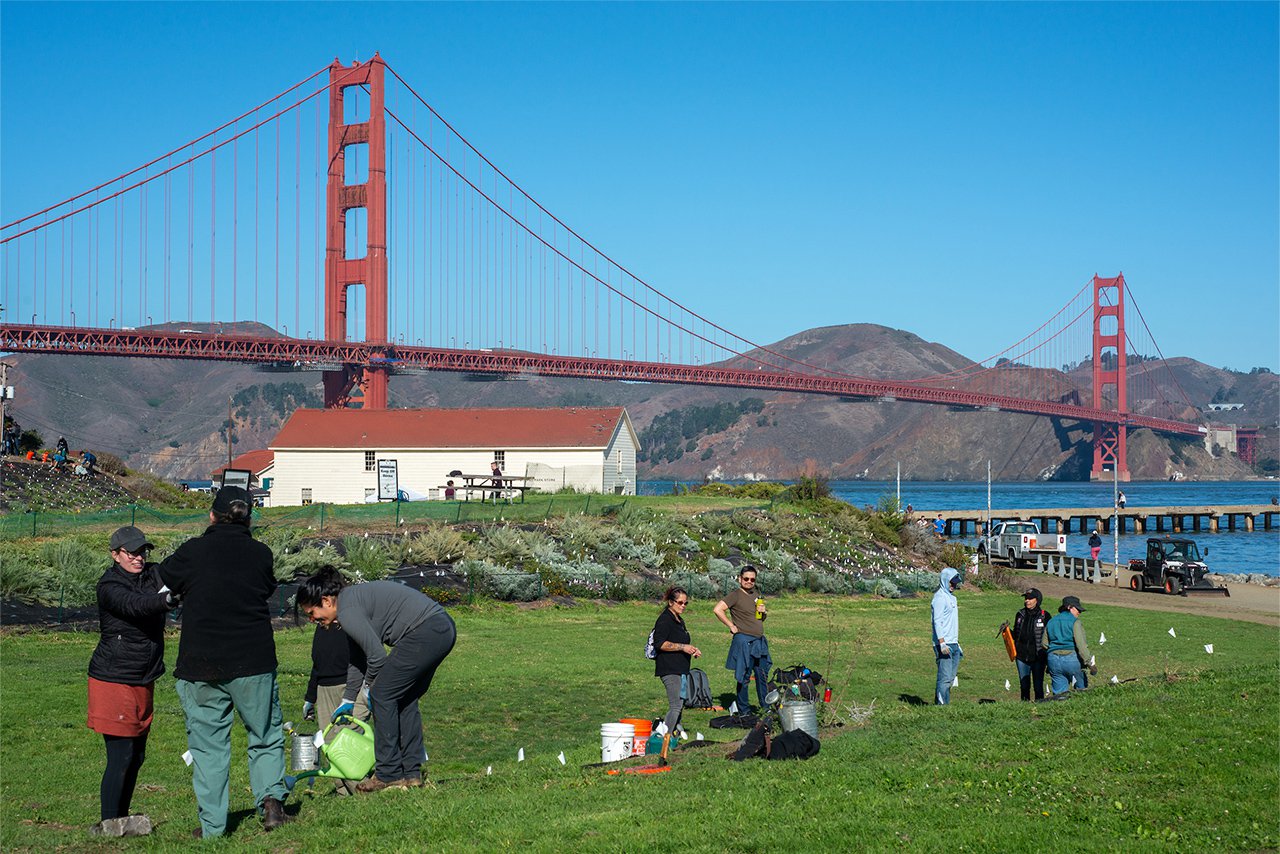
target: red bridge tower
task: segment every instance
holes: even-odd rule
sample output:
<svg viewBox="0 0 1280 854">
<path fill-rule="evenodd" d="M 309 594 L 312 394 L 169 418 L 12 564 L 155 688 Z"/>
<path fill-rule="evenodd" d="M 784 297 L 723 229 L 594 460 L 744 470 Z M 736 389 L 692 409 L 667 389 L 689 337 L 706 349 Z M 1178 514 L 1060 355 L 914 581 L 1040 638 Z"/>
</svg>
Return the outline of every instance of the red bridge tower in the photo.
<svg viewBox="0 0 1280 854">
<path fill-rule="evenodd" d="M 1113 278 L 1093 277 L 1094 299 L 1093 312 L 1094 316 L 1092 358 L 1092 401 L 1094 409 L 1108 409 L 1104 392 L 1108 386 L 1114 388 L 1115 400 L 1114 409 L 1123 416 L 1117 424 L 1094 422 L 1094 456 L 1090 480 L 1108 479 L 1109 469 L 1114 466 L 1118 480 L 1126 482 L 1130 480 L 1126 452 L 1126 427 L 1123 417 L 1127 410 L 1126 366 L 1127 362 L 1124 311 L 1125 280 L 1122 273 Z M 1105 318 L 1115 318 L 1115 331 L 1102 332 Z"/>
<path fill-rule="evenodd" d="M 336 60 L 330 67 L 330 104 L 326 208 L 325 305 L 325 338 L 330 341 L 347 341 L 347 294 L 351 286 L 363 286 L 365 294 L 365 341 L 374 344 L 386 344 L 388 332 L 388 265 L 386 228 L 387 210 L 384 81 L 385 64 L 378 53 L 368 62 L 346 67 Z M 351 391 L 356 385 L 361 389 L 363 408 L 381 410 L 387 408 L 389 371 L 385 368 L 347 364 L 340 370 L 323 372 L 325 407 L 344 407 L 352 402 Z M 366 244 L 362 255 L 347 258 L 347 213 L 355 208 L 366 211 Z M 368 121 L 345 124 L 344 103 L 346 89 L 355 86 L 367 87 L 370 96 Z M 345 183 L 346 148 L 360 143 L 368 146 L 368 176 L 362 184 Z"/>
</svg>

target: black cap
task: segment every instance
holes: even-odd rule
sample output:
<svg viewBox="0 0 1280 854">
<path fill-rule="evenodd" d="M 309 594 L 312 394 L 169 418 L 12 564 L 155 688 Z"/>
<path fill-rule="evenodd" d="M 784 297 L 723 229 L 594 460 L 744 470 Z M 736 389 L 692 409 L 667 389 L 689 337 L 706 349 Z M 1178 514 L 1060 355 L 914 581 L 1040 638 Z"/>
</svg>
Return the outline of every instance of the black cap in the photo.
<svg viewBox="0 0 1280 854">
<path fill-rule="evenodd" d="M 1074 596 L 1065 596 L 1062 601 L 1062 608 L 1067 609 L 1074 607 L 1077 611 L 1082 612 L 1086 610 L 1082 605 L 1078 597 Z"/>
<path fill-rule="evenodd" d="M 1026 590 L 1023 595 L 1024 598 L 1033 598 L 1041 602 L 1043 599 L 1041 592 L 1036 588 L 1033 587 Z"/>
<path fill-rule="evenodd" d="M 252 497 L 248 491 L 241 487 L 232 485 L 221 487 L 216 494 L 211 508 L 213 512 L 221 514 L 230 512 L 232 503 L 236 501 L 242 501 L 251 509 L 253 505 Z"/>
<path fill-rule="evenodd" d="M 109 547 L 112 551 L 122 549 L 136 554 L 144 548 L 154 548 L 153 544 L 147 541 L 145 534 L 135 526 L 126 526 L 118 529 L 111 535 Z"/>
</svg>

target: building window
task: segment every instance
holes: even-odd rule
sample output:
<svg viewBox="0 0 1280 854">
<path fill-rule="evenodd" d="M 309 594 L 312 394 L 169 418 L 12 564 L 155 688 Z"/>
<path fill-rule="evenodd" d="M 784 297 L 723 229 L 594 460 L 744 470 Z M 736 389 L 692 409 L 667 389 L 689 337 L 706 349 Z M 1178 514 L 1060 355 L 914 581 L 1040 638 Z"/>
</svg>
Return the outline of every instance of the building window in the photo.
<svg viewBox="0 0 1280 854">
<path fill-rule="evenodd" d="M 376 452 L 372 451 L 364 451 L 364 471 L 369 472 L 374 471 L 376 467 Z"/>
<path fill-rule="evenodd" d="M 505 468 L 505 451 L 501 450 L 494 450 L 494 461 L 498 463 L 500 468 Z"/>
<path fill-rule="evenodd" d="M 310 505 L 313 503 L 312 496 L 312 488 L 301 488 L 301 505 Z"/>
</svg>

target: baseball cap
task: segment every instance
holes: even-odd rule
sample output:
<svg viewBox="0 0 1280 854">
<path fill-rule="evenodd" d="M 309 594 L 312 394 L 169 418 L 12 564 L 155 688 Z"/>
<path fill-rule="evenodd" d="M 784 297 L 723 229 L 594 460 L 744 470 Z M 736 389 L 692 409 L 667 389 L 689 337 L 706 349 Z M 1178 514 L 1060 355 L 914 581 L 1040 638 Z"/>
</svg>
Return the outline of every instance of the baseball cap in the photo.
<svg viewBox="0 0 1280 854">
<path fill-rule="evenodd" d="M 1032 587 L 1027 589 L 1023 594 L 1023 598 L 1034 598 L 1042 602 L 1043 598 L 1041 592 L 1036 588 Z"/>
<path fill-rule="evenodd" d="M 1062 601 L 1062 606 L 1065 608 L 1069 608 L 1073 607 L 1082 613 L 1086 610 L 1082 605 L 1078 597 L 1074 596 L 1065 596 Z"/>
<path fill-rule="evenodd" d="M 109 547 L 112 551 L 122 549 L 135 553 L 145 548 L 154 548 L 153 544 L 147 541 L 145 534 L 135 526 L 126 526 L 118 529 L 111 535 Z"/>
</svg>

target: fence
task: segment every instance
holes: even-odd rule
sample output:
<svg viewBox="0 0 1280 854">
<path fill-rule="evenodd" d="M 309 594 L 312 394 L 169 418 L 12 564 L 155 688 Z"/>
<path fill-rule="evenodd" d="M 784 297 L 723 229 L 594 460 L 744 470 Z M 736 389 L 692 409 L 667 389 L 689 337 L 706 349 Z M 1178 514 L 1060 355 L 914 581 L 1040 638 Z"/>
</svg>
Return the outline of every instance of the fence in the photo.
<svg viewBox="0 0 1280 854">
<path fill-rule="evenodd" d="M 511 503 L 432 501 L 350 505 L 313 504 L 299 507 L 257 508 L 254 527 L 301 527 L 322 532 L 346 528 L 393 529 L 408 525 L 436 522 L 452 524 L 501 521 L 530 522 L 543 521 L 553 515 L 585 514 L 600 515 L 624 514 L 627 509 L 627 499 L 591 494 L 535 495 L 522 502 Z M 183 528 L 201 530 L 208 522 L 208 511 L 169 512 L 141 504 L 131 504 L 103 511 L 79 513 L 30 512 L 9 514 L 0 518 L 0 539 L 8 540 L 64 534 L 133 525 L 149 528 Z"/>
</svg>

